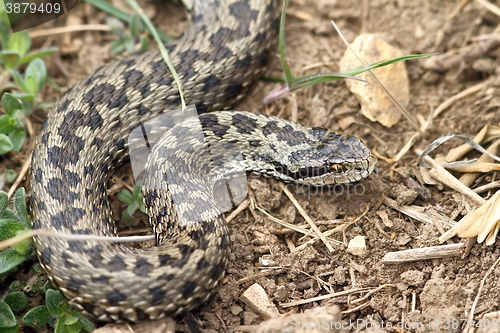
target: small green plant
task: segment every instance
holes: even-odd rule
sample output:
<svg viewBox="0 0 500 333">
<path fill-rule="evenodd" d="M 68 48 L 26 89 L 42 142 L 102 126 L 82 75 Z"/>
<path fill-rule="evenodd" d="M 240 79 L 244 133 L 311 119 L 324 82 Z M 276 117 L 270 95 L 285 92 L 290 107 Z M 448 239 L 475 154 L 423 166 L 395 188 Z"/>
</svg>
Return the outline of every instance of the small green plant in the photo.
<svg viewBox="0 0 500 333">
<path fill-rule="evenodd" d="M 6 114 L 0 117 L 0 154 L 4 154 L 11 150 L 15 152 L 19 152 L 25 140 L 26 136 L 24 125 L 24 120 L 25 116 L 22 103 L 11 94 L 9 93 L 3 93 L 1 101 L 2 107 Z"/>
<path fill-rule="evenodd" d="M 18 332 L 20 327 L 19 322 L 14 313 L 18 313 L 24 311 L 28 305 L 28 301 L 26 296 L 24 292 L 20 291 L 14 291 L 7 294 L 3 300 L 0 300 L 0 332 L 5 333 L 13 333 Z M 8 289 L 12 291 L 12 284 Z"/>
<path fill-rule="evenodd" d="M 146 212 L 145 207 L 141 193 L 141 189 L 142 185 L 138 183 L 134 186 L 133 193 L 126 189 L 121 190 L 118 194 L 119 200 L 127 204 L 127 209 L 123 213 L 122 218 L 123 216 L 124 221 L 130 221 L 132 216 L 138 209 L 144 213 Z"/>
<path fill-rule="evenodd" d="M 149 41 L 147 37 L 146 30 L 139 16 L 137 14 L 132 16 L 129 23 L 130 27 L 130 32 L 126 32 L 124 28 L 122 23 L 117 21 L 115 24 L 110 24 L 112 30 L 119 38 L 111 43 L 111 50 L 113 54 L 118 54 L 127 51 L 130 53 L 141 52 L 145 51 L 149 46 Z"/>
<path fill-rule="evenodd" d="M 47 79 L 47 71 L 44 63 L 40 58 L 49 54 L 56 52 L 57 48 L 42 49 L 29 53 L 31 46 L 31 40 L 27 33 L 22 32 L 11 34 L 8 25 L 4 19 L 5 13 L 4 9 L 0 7 L 0 65 L 2 70 L 0 76 L 0 92 L 4 92 L 1 99 L 1 105 L 5 114 L 0 117 L 0 154 L 4 154 L 10 151 L 19 152 L 26 138 L 25 123 L 25 118 L 30 115 L 35 108 L 42 108 L 51 106 L 51 103 L 37 104 L 38 95 Z M 20 68 L 27 64 L 23 74 L 19 73 Z"/>
<path fill-rule="evenodd" d="M 21 292 L 7 294 L 4 300 L 0 300 L 0 332 L 5 333 L 14 333 L 18 332 L 19 328 L 19 324 L 13 312 L 14 311 L 21 311 L 26 308 L 27 304 L 26 296 Z"/>
<path fill-rule="evenodd" d="M 84 331 L 90 332 L 94 329 L 94 325 L 71 306 L 61 293 L 53 289 L 51 283 L 38 280 L 44 283 L 41 289 L 36 291 L 41 292 L 45 294 L 45 305 L 38 306 L 28 311 L 22 317 L 22 313 L 26 311 L 29 302 L 25 293 L 18 289 L 23 289 L 23 285 L 16 281 L 9 286 L 10 293 L 6 295 L 4 299 L 0 301 L 0 332 L 5 333 L 13 333 L 18 332 L 21 326 L 29 326 L 38 330 L 47 324 L 53 327 L 55 333 L 76 333 Z"/>
<path fill-rule="evenodd" d="M 13 210 L 8 207 L 9 202 L 7 193 L 0 191 L 0 230 L 3 230 L 0 234 L 0 242 L 9 239 L 31 230 L 31 225 L 26 205 L 26 196 L 24 188 L 19 188 L 14 195 Z M 0 275 L 8 272 L 15 268 L 34 254 L 34 249 L 32 239 L 26 239 L 15 244 L 7 249 L 0 252 Z"/>
<path fill-rule="evenodd" d="M 11 169 L 7 169 L 4 174 L 4 178 L 5 182 L 9 184 L 14 182 L 17 177 L 18 173 Z"/>
<path fill-rule="evenodd" d="M 46 305 L 37 306 L 29 311 L 23 316 L 22 320 L 25 325 L 35 328 L 39 328 L 44 325 L 48 324 L 55 328 L 54 333 L 76 333 L 84 331 L 90 332 L 94 329 L 94 325 L 92 323 L 76 310 L 72 308 L 71 304 L 67 301 L 61 293 L 55 290 L 48 284 L 45 295 L 45 299 Z"/>
</svg>

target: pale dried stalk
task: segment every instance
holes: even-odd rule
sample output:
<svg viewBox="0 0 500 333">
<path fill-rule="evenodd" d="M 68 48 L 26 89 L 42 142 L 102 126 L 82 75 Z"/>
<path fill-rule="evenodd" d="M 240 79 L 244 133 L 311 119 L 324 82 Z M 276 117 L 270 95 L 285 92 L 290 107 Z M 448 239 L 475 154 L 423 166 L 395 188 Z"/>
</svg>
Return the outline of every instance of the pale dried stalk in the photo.
<svg viewBox="0 0 500 333">
<path fill-rule="evenodd" d="M 443 258 L 453 256 L 460 256 L 464 253 L 465 245 L 461 243 L 458 244 L 449 244 L 445 245 L 422 248 L 413 249 L 395 252 L 390 252 L 384 255 L 381 261 L 383 263 L 403 263 L 426 260 Z"/>
</svg>

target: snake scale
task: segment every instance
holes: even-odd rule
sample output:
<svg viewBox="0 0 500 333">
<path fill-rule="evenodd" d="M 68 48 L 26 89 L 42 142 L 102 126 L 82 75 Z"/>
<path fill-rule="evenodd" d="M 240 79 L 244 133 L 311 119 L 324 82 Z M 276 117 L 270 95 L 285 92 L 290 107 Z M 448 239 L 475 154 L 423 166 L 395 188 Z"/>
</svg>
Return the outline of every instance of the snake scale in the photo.
<svg viewBox="0 0 500 333">
<path fill-rule="evenodd" d="M 140 249 L 124 245 L 93 240 L 77 241 L 45 236 L 35 237 L 37 252 L 41 265 L 54 285 L 70 300 L 101 321 L 132 322 L 185 313 L 207 300 L 215 291 L 225 273 L 230 244 L 229 233 L 224 218 L 213 205 L 213 196 L 207 195 L 212 186 L 195 177 L 185 180 L 185 187 L 165 183 L 161 172 L 186 172 L 175 163 L 191 164 L 198 151 L 209 146 L 203 139 L 180 140 L 177 132 L 168 134 L 154 146 L 149 173 L 145 177 L 143 191 L 150 221 L 157 236 L 158 246 Z M 228 110 L 244 97 L 252 82 L 260 76 L 275 44 L 279 3 L 275 0 L 193 0 L 191 5 L 193 22 L 181 37 L 168 46 L 173 64 L 181 78 L 187 104 L 195 104 L 200 115 L 201 125 L 187 121 L 176 127 L 188 134 L 200 125 L 208 141 L 215 140 L 239 146 L 243 154 L 242 167 L 249 171 L 259 172 L 285 180 L 317 185 L 353 182 L 369 176 L 377 160 L 358 139 L 319 128 L 308 128 L 280 119 L 252 113 L 235 111 L 204 112 L 215 110 Z M 162 113 L 180 107 L 178 92 L 170 74 L 157 50 L 112 61 L 70 89 L 61 97 L 43 125 L 34 150 L 30 174 L 32 191 L 30 205 L 34 229 L 48 229 L 58 232 L 86 235 L 115 236 L 116 232 L 106 193 L 106 184 L 111 172 L 126 157 L 127 137 L 132 129 Z M 171 148 L 169 157 L 162 156 L 166 147 Z"/>
</svg>

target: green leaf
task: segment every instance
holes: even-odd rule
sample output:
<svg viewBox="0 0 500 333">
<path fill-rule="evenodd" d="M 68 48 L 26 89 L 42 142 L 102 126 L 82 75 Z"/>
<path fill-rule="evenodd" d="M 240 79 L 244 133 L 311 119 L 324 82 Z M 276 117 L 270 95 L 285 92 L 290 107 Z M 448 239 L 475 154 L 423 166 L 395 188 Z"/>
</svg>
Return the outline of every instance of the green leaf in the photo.
<svg viewBox="0 0 500 333">
<path fill-rule="evenodd" d="M 20 151 L 25 141 L 26 137 L 26 133 L 24 129 L 16 129 L 16 130 L 9 134 L 8 136 L 13 146 L 12 150 L 16 153 Z"/>
<path fill-rule="evenodd" d="M 12 245 L 12 249 L 13 249 L 18 253 L 26 257 L 25 258 L 25 259 L 29 258 L 32 254 L 33 246 L 33 242 L 31 238 L 29 238 Z"/>
<path fill-rule="evenodd" d="M 132 36 L 127 34 L 123 36 L 119 39 L 111 43 L 111 50 L 113 54 L 118 54 L 126 50 L 130 51 L 131 53 L 134 49 L 134 40 Z"/>
<path fill-rule="evenodd" d="M 8 208 L 1 211 L 0 212 L 0 219 L 10 219 L 14 220 L 18 222 L 18 218 L 19 219 L 16 213 L 10 209 Z M 0 239 L 2 238 L 0 235 Z"/>
<path fill-rule="evenodd" d="M 8 115 L 5 115 L 0 117 L 0 133 L 4 134 L 8 134 L 12 132 L 18 128 L 18 121 L 16 117 L 12 117 Z"/>
<path fill-rule="evenodd" d="M 48 290 L 46 294 L 46 303 L 49 310 L 52 315 L 59 316 L 66 312 L 70 309 L 70 305 L 69 304 L 61 293 L 55 290 Z"/>
<path fill-rule="evenodd" d="M 360 81 L 364 81 L 362 79 L 342 73 L 321 73 L 299 78 L 294 78 L 294 82 L 290 86 L 290 91 L 295 91 L 306 87 L 324 82 L 329 82 L 349 78 L 347 79 L 352 79 Z"/>
<path fill-rule="evenodd" d="M 67 313 L 63 315 L 59 320 L 62 320 L 64 324 L 65 325 L 67 326 L 72 325 L 78 322 L 79 320 L 79 318 L 78 317 L 71 314 L 71 313 Z"/>
<path fill-rule="evenodd" d="M 15 33 L 10 36 L 8 49 L 10 50 L 17 51 L 21 57 L 21 58 L 24 57 L 31 47 L 31 40 L 29 36 L 26 32 L 17 32 L 19 33 Z"/>
<path fill-rule="evenodd" d="M 149 40 L 143 36 L 141 36 L 139 42 L 139 52 L 143 52 L 147 50 L 149 46 Z"/>
<path fill-rule="evenodd" d="M 132 36 L 137 37 L 139 34 L 144 28 L 139 15 L 136 14 L 132 16 L 132 19 L 130 24 L 131 34 Z"/>
<path fill-rule="evenodd" d="M 59 51 L 58 48 L 52 47 L 50 48 L 38 50 L 34 52 L 29 54 L 20 60 L 20 65 L 31 62 L 35 59 L 44 57 L 51 54 L 55 53 Z"/>
<path fill-rule="evenodd" d="M 137 200 L 142 201 L 142 197 L 143 198 L 141 193 L 142 185 L 142 181 L 140 182 L 138 182 L 134 187 L 132 195 L 135 200 Z"/>
<path fill-rule="evenodd" d="M 49 279 L 45 284 L 43 289 L 45 294 L 49 291 L 47 290 L 56 290 L 54 286 L 51 283 Z"/>
<path fill-rule="evenodd" d="M 0 93 L 4 92 L 4 91 L 16 89 L 19 87 L 13 82 L 10 81 L 5 83 L 0 87 Z"/>
<path fill-rule="evenodd" d="M 8 208 L 9 198 L 8 200 L 8 195 L 6 192 L 2 191 L 0 191 L 0 215 L 5 210 Z"/>
<path fill-rule="evenodd" d="M 23 106 L 22 112 L 21 113 L 25 116 L 29 116 L 34 107 L 34 106 L 36 99 L 34 95 L 29 93 L 23 92 L 16 92 L 12 95 L 17 98 L 21 101 L 21 102 Z"/>
<path fill-rule="evenodd" d="M 21 291 L 26 287 L 27 283 L 26 281 L 16 280 L 9 285 L 9 292 L 14 292 Z"/>
<path fill-rule="evenodd" d="M 79 320 L 82 325 L 82 329 L 88 332 L 92 332 L 95 328 L 94 324 L 90 321 L 84 317 L 79 313 L 71 313 L 75 316 L 79 316 Z"/>
<path fill-rule="evenodd" d="M 3 67 L 7 70 L 9 70 L 17 67 L 19 64 L 21 58 L 18 52 L 9 50 L 4 50 L 0 51 L 0 59 L 4 65 Z"/>
<path fill-rule="evenodd" d="M 84 0 L 102 11 L 112 15 L 125 22 L 129 22 L 130 20 L 130 14 L 127 13 L 110 4 L 108 1 L 102 0 Z"/>
<path fill-rule="evenodd" d="M 45 293 L 44 288 L 47 281 L 43 279 L 40 279 L 31 285 L 31 289 L 30 291 L 34 293 L 39 293 L 43 294 Z M 41 274 L 43 274 L 42 272 Z"/>
<path fill-rule="evenodd" d="M 124 22 L 129 23 L 131 22 L 131 15 L 117 8 L 112 5 L 107 1 L 103 0 L 85 0 L 85 1 L 104 12 L 114 16 Z M 160 33 L 156 32 L 159 38 L 163 44 L 168 43 L 172 38 L 160 32 Z M 146 26 L 146 28 L 151 34 L 155 34 L 150 27 Z"/>
<path fill-rule="evenodd" d="M 0 19 L 0 42 L 3 49 L 5 49 L 8 47 L 9 39 L 11 34 L 10 29 L 10 23 L 4 7 L 2 3 L 2 8 L 1 13 L 0 15 L 2 19 Z"/>
<path fill-rule="evenodd" d="M 118 194 L 118 199 L 123 202 L 127 204 L 132 204 L 133 200 L 133 196 L 131 192 L 125 189 L 122 189 Z"/>
<path fill-rule="evenodd" d="M 128 204 L 127 211 L 126 209 L 128 215 L 132 216 L 135 212 L 138 208 L 139 210 L 139 203 L 135 202 L 134 202 L 129 205 Z"/>
<path fill-rule="evenodd" d="M 45 306 L 39 306 L 34 308 L 28 312 L 23 316 L 22 321 L 27 325 L 31 327 L 38 327 L 46 324 L 54 320 L 54 318 L 50 313 L 47 306 L 43 305 Z"/>
<path fill-rule="evenodd" d="M 48 109 L 53 107 L 55 103 L 53 102 L 45 102 L 37 104 L 37 108 L 42 109 Z"/>
<path fill-rule="evenodd" d="M 7 249 L 0 252 L 0 274 L 2 274 L 10 271 L 28 259 L 23 255 L 22 255 L 17 252 L 12 248 Z"/>
<path fill-rule="evenodd" d="M 7 169 L 9 170 L 6 170 L 4 176 L 5 174 L 5 181 L 8 183 L 12 183 L 16 180 L 17 176 L 17 172 L 11 169 Z M 0 209 L 1 211 L 1 207 Z"/>
<path fill-rule="evenodd" d="M 82 323 L 80 321 L 76 321 L 75 323 L 70 325 L 66 325 L 66 330 L 70 333 L 77 333 L 81 332 L 82 328 Z"/>
<path fill-rule="evenodd" d="M 13 311 L 23 311 L 27 306 L 27 300 L 25 294 L 22 292 L 12 292 L 7 295 L 4 300 L 9 306 Z"/>
<path fill-rule="evenodd" d="M 16 219 L 0 219 L 0 230 L 2 230 L 2 235 L 0 236 L 0 240 L 3 240 L 11 238 L 23 233 L 29 230 L 29 227 L 25 227 L 22 221 L 21 223 L 18 218 Z M 27 239 L 13 245 L 13 246 L 10 248 L 26 258 L 31 256 L 32 244 L 32 239 Z"/>
<path fill-rule="evenodd" d="M 25 73 L 25 83 L 28 90 L 26 91 L 35 96 L 37 96 L 46 80 L 47 75 L 46 68 L 44 62 L 40 59 L 34 59 L 28 66 Z"/>
<path fill-rule="evenodd" d="M 0 328 L 11 328 L 16 326 L 17 325 L 17 321 L 12 311 L 7 303 L 1 300 L 0 301 Z"/>
<path fill-rule="evenodd" d="M 1 333 L 16 333 L 20 332 L 19 329 L 20 328 L 18 323 L 15 323 L 17 324 L 13 327 L 9 328 L 1 328 Z"/>
<path fill-rule="evenodd" d="M 0 219 L 0 230 L 2 230 L 2 232 L 0 236 L 0 240 L 5 240 L 13 237 L 19 234 L 19 233 L 27 230 L 17 219 Z"/>
<path fill-rule="evenodd" d="M 29 215 L 27 210 L 26 199 L 26 193 L 24 188 L 20 187 L 16 192 L 14 198 L 14 206 L 17 214 L 19 218 L 19 222 L 23 224 L 26 229 L 30 230 L 31 228 L 31 224 Z"/>
<path fill-rule="evenodd" d="M 66 325 L 65 327 L 63 320 L 58 319 L 54 331 L 54 333 L 69 333 L 66 329 Z"/>
<path fill-rule="evenodd" d="M 280 22 L 279 33 L 279 39 L 278 44 L 279 42 L 280 57 L 287 85 L 290 86 L 292 83 L 294 78 L 293 77 L 286 57 L 285 36 L 284 37 L 285 31 L 285 27 L 286 9 L 288 4 L 288 0 L 284 0 L 282 6 L 282 10 Z"/>
<path fill-rule="evenodd" d="M 14 116 L 16 111 L 20 110 L 22 109 L 22 105 L 17 98 L 15 98 L 12 94 L 8 93 L 4 93 L 2 97 L 1 103 L 3 108 L 7 115 L 12 116 Z"/>
<path fill-rule="evenodd" d="M 4 134 L 0 134 L 0 155 L 9 152 L 14 147 L 10 139 Z"/>
<path fill-rule="evenodd" d="M 16 70 L 12 69 L 10 71 L 16 83 L 24 92 L 28 92 L 25 82 L 21 75 Z"/>
</svg>

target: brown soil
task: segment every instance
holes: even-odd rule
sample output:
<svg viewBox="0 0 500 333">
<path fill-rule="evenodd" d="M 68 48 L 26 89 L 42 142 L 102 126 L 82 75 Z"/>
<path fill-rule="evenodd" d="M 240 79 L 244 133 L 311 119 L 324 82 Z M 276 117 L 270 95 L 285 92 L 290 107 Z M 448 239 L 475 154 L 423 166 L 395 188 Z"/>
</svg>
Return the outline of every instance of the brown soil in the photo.
<svg viewBox="0 0 500 333">
<path fill-rule="evenodd" d="M 372 328 L 350 327 L 357 331 L 376 332 L 373 326 L 384 325 L 387 332 L 460 332 L 470 313 L 481 282 L 485 278 L 473 316 L 478 331 L 486 332 L 484 315 L 499 310 L 500 286 L 500 267 L 485 275 L 498 257 L 500 247 L 475 244 L 467 256 L 399 264 L 381 264 L 381 258 L 388 252 L 438 245 L 439 230 L 433 225 L 417 221 L 383 204 L 383 197 L 395 199 L 401 204 L 430 207 L 458 221 L 473 203 L 447 187 L 424 185 L 431 195 L 427 198 L 419 194 L 421 185 L 412 185 L 407 179 L 421 180 L 420 171 L 416 164 L 417 157 L 411 149 L 399 162 L 392 165 L 380 159 L 376 173 L 360 183 L 362 191 L 347 193 L 350 188 L 345 188 L 343 193 L 327 191 L 294 194 L 300 204 L 323 232 L 341 225 L 345 231 L 332 234 L 334 251 L 330 252 L 321 241 L 294 253 L 292 249 L 310 239 L 277 224 L 257 210 L 246 209 L 230 222 L 233 244 L 227 275 L 217 295 L 193 315 L 206 332 L 253 332 L 265 319 L 240 299 L 243 292 L 254 283 L 260 284 L 281 313 L 292 314 L 281 324 L 284 332 L 291 332 L 289 323 L 296 313 L 309 309 L 337 304 L 337 319 L 351 322 L 362 319 L 372 322 Z M 477 2 L 469 1 L 461 8 L 456 1 L 390 1 L 384 0 L 362 1 L 290 0 L 286 30 L 288 56 L 295 76 L 336 71 L 345 47 L 329 21 L 334 19 L 349 42 L 362 32 L 376 33 L 406 54 L 441 52 L 466 52 L 466 46 L 481 50 L 477 40 L 494 32 L 500 22 L 500 18 Z M 457 101 L 446 111 L 435 119 L 430 129 L 414 146 L 423 149 L 436 138 L 452 132 L 473 136 L 486 124 L 498 125 L 500 97 L 495 87 L 500 84 L 498 52 L 493 51 L 459 62 L 447 71 L 425 69 L 421 59 L 406 62 L 410 80 L 409 114 L 425 118 L 446 99 L 482 81 L 488 81 L 485 89 Z M 293 96 L 265 108 L 260 101 L 276 84 L 260 82 L 238 109 L 265 112 L 289 119 L 294 119 L 294 107 L 298 109 L 297 121 L 305 125 L 339 129 L 339 122 L 349 117 L 354 121 L 344 132 L 357 136 L 383 156 L 394 157 L 414 133 L 414 129 L 404 117 L 390 129 L 370 121 L 360 114 L 358 102 L 342 81 L 322 84 L 299 91 Z M 34 39 L 35 46 L 58 46 L 62 52 L 47 59 L 49 76 L 65 89 L 109 60 L 109 41 L 116 37 L 110 33 L 86 31 Z M 306 228 L 307 223 L 274 180 L 252 179 L 249 186 L 255 194 L 257 204 L 275 217 Z M 107 17 L 86 3 L 81 3 L 71 14 L 36 29 L 77 24 L 105 24 Z M 147 3 L 146 12 L 157 10 L 154 22 L 170 22 L 159 18 L 183 12 L 170 5 Z M 346 251 L 348 241 L 358 235 L 366 236 L 367 250 L 362 256 L 355 256 Z M 359 288 L 370 288 L 364 291 L 288 307 L 287 303 Z M 275 56 L 268 71 L 268 76 L 282 77 L 279 59 Z M 394 326 L 403 321 L 417 324 L 413 328 L 389 329 L 388 322 Z M 473 186 L 481 186 L 495 179 L 496 174 L 486 174 Z M 31 118 L 37 129 L 45 116 L 43 112 L 38 112 Z M 263 275 L 262 259 L 269 259 L 274 269 Z M 59 93 L 47 87 L 45 101 L 54 100 Z M 457 144 L 452 141 L 437 150 L 442 154 Z M 185 324 L 179 318 L 176 330 L 186 330 Z M 165 331 L 159 323 L 151 331 Z M 266 332 L 278 330 L 279 326 L 271 326 Z M 15 159 L 18 170 L 23 161 Z M 366 211 L 366 215 L 346 226 Z M 370 291 L 374 291 L 364 299 L 356 302 Z M 136 327 L 136 333 L 147 329 Z M 123 332 L 131 330 L 122 326 Z"/>
</svg>

